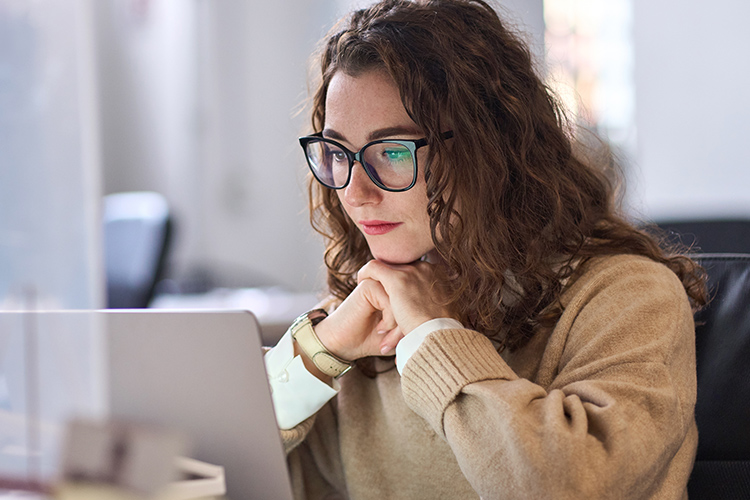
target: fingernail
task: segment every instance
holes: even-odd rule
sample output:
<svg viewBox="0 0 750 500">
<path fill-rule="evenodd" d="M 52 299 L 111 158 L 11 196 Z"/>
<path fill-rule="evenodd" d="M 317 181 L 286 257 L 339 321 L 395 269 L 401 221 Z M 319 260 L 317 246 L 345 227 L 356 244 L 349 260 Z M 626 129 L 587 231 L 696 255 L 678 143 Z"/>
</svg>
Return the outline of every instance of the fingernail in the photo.
<svg viewBox="0 0 750 500">
<path fill-rule="evenodd" d="M 384 335 L 383 334 L 387 333 L 387 330 L 379 330 L 376 332 L 380 335 Z"/>
<path fill-rule="evenodd" d="M 381 354 L 385 354 L 391 350 L 391 347 L 386 344 L 381 347 Z"/>
</svg>

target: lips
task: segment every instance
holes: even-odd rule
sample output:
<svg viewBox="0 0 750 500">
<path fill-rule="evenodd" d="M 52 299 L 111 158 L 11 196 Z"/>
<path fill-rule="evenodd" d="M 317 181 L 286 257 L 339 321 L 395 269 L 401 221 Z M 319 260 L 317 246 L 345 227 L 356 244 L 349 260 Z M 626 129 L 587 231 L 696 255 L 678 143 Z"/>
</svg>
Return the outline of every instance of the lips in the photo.
<svg viewBox="0 0 750 500">
<path fill-rule="evenodd" d="M 387 233 L 393 230 L 403 223 L 397 222 L 395 223 L 386 221 L 376 220 L 363 220 L 358 222 L 362 228 L 363 232 L 368 235 L 382 235 Z"/>
</svg>

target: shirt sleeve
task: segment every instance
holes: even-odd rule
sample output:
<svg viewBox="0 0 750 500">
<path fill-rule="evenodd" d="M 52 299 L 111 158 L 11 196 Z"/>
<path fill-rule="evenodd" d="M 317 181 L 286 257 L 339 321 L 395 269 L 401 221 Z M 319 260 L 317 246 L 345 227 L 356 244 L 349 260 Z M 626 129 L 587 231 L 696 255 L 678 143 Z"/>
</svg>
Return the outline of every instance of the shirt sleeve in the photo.
<svg viewBox="0 0 750 500">
<path fill-rule="evenodd" d="M 274 348 L 270 349 L 264 356 L 265 363 L 278 425 L 280 429 L 291 429 L 319 411 L 324 405 L 338 393 L 340 387 L 337 381 L 333 380 L 333 388 L 307 371 L 300 356 L 294 356 L 294 349 L 291 331 L 287 331 L 282 337 Z"/>
<path fill-rule="evenodd" d="M 422 344 L 429 335 L 436 331 L 444 329 L 462 329 L 463 325 L 457 320 L 450 318 L 436 318 L 423 323 L 413 330 L 398 343 L 396 349 L 396 364 L 399 374 L 402 374 L 406 363 Z"/>
</svg>

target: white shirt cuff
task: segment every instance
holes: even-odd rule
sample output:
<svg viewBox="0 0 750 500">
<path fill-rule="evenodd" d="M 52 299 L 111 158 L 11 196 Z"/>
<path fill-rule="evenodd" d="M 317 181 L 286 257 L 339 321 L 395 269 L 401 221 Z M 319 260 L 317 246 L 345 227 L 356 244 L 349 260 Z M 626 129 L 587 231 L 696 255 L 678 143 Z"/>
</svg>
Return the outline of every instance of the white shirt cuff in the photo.
<svg viewBox="0 0 750 500">
<path fill-rule="evenodd" d="M 299 355 L 295 357 L 291 331 L 287 331 L 275 346 L 264 355 L 266 370 L 270 386 L 278 425 L 280 429 L 291 429 L 317 412 L 332 398 L 337 394 L 340 387 L 338 381 L 333 381 L 333 388 L 310 373 L 305 367 L 302 359 Z"/>
<path fill-rule="evenodd" d="M 407 362 L 422 344 L 429 334 L 435 331 L 445 329 L 459 329 L 464 327 L 458 320 L 450 318 L 436 318 L 425 322 L 413 330 L 402 339 L 396 346 L 396 364 L 399 374 L 401 374 Z"/>
</svg>

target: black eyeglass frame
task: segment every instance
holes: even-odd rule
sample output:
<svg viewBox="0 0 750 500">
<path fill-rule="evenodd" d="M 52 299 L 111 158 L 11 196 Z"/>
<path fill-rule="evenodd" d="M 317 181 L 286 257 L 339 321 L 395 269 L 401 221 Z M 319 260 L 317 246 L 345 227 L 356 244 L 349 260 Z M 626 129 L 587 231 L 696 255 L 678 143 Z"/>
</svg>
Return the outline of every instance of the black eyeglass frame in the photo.
<svg viewBox="0 0 750 500">
<path fill-rule="evenodd" d="M 357 152 L 353 152 L 335 140 L 323 137 L 322 132 L 318 132 L 309 136 L 300 137 L 299 142 L 305 154 L 306 161 L 311 172 L 317 181 L 324 186 L 328 188 L 337 190 L 347 187 L 351 180 L 351 175 L 355 162 L 359 162 L 370 180 L 379 188 L 389 192 L 402 192 L 411 189 L 416 183 L 418 173 L 417 150 L 427 145 L 427 139 L 425 138 L 415 140 L 397 139 L 383 139 L 372 141 L 366 144 Z M 373 145 L 381 143 L 392 143 L 401 145 L 407 147 L 412 155 L 413 161 L 413 172 L 411 184 L 403 188 L 389 188 L 379 181 L 362 160 L 362 154 L 364 150 Z M 307 147 L 309 143 L 314 141 L 323 141 L 333 145 L 341 149 L 347 157 L 349 165 L 346 182 L 342 186 L 334 187 L 324 182 L 318 177 L 307 153 Z M 453 131 L 448 131 L 442 134 L 444 139 L 448 139 L 453 137 Z"/>
</svg>

